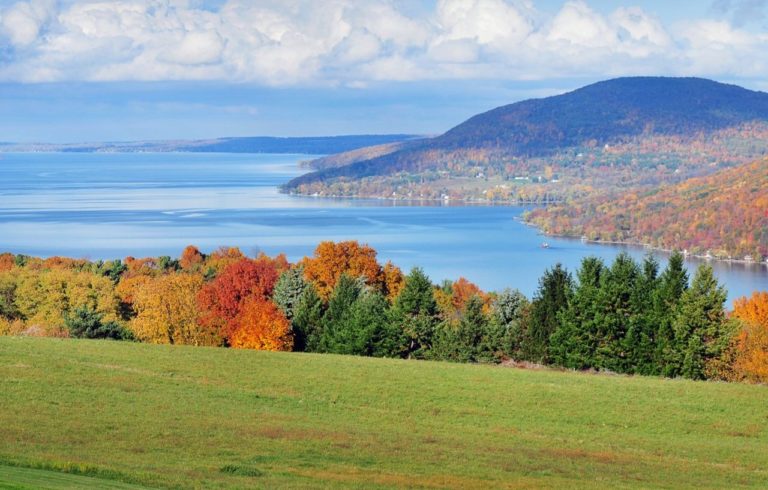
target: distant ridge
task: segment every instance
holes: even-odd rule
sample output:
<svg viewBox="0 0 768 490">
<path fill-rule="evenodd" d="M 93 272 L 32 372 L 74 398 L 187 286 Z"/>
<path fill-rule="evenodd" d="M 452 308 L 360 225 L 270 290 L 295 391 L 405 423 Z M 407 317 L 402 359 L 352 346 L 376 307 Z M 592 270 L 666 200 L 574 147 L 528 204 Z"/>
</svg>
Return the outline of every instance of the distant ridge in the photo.
<svg viewBox="0 0 768 490">
<path fill-rule="evenodd" d="M 295 191 L 303 185 L 314 183 L 327 183 L 338 180 L 351 181 L 367 177 L 391 175 L 398 172 L 415 173 L 452 166 L 476 164 L 470 154 L 474 151 L 493 152 L 494 158 L 520 158 L 543 157 L 565 149 L 587 145 L 593 147 L 645 136 L 689 136 L 716 131 L 755 121 L 768 121 L 768 94 L 700 78 L 628 77 L 599 82 L 558 96 L 528 100 L 500 107 L 475 116 L 440 136 L 410 143 L 401 150 L 366 160 L 357 161 L 341 167 L 325 169 L 298 177 L 284 187 L 289 191 Z"/>
<path fill-rule="evenodd" d="M 345 152 L 371 146 L 397 143 L 414 139 L 420 136 L 405 134 L 387 134 L 385 135 L 352 135 L 301 137 L 274 137 L 268 136 L 246 137 L 228 137 L 203 140 L 171 140 L 59 144 L 41 143 L 28 143 L 24 144 L 10 143 L 3 144 L 2 151 L 51 151 L 74 152 L 163 152 L 171 151 L 188 152 L 255 153 L 290 153 L 314 155 L 321 155 Z"/>
</svg>

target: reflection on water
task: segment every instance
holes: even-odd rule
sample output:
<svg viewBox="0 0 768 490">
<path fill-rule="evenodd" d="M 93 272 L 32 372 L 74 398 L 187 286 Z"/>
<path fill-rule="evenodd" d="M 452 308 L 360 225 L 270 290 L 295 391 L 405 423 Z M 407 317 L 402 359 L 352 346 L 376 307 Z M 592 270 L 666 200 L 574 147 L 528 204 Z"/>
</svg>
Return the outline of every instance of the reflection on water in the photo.
<svg viewBox="0 0 768 490">
<path fill-rule="evenodd" d="M 421 265 L 435 281 L 462 275 L 490 290 L 514 286 L 531 296 L 543 271 L 559 261 L 573 271 L 584 256 L 595 255 L 609 261 L 622 249 L 639 259 L 647 252 L 642 248 L 583 244 L 580 240 L 546 238 L 550 248 L 541 248 L 542 236 L 518 221 L 523 207 L 445 206 L 440 203 L 397 203 L 379 200 L 337 200 L 284 196 L 277 191 L 278 185 L 303 172 L 296 163 L 307 156 L 210 154 L 92 154 L 4 154 L 0 164 L 0 250 L 46 256 L 55 255 L 100 258 L 164 254 L 177 255 L 185 245 L 193 243 L 208 251 L 222 245 L 237 245 L 249 254 L 262 250 L 271 254 L 285 251 L 292 260 L 311 253 L 318 241 L 354 239 L 374 245 L 383 260 L 391 260 L 405 269 Z M 765 265 L 711 262 L 732 298 L 759 290 L 768 290 L 768 269 Z M 696 267 L 697 259 L 690 259 L 688 267 Z M 663 264 L 666 254 L 656 253 Z"/>
</svg>

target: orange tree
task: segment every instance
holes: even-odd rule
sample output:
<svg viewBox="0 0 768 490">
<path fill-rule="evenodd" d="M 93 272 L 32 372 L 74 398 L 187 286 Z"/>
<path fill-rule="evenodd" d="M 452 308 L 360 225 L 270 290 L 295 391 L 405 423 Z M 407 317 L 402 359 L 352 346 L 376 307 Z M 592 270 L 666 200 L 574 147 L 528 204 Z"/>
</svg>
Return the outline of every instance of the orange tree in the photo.
<svg viewBox="0 0 768 490">
<path fill-rule="evenodd" d="M 306 279 L 314 283 L 321 298 L 327 301 L 341 276 L 345 274 L 351 277 L 364 277 L 367 284 L 383 292 L 384 286 L 384 274 L 382 268 L 376 259 L 376 251 L 368 245 L 361 245 L 356 241 L 345 241 L 337 243 L 330 241 L 324 241 L 319 244 L 315 250 L 313 258 L 305 257 L 302 262 Z"/>
<path fill-rule="evenodd" d="M 271 301 L 251 295 L 243 304 L 238 314 L 234 319 L 234 330 L 230 338 L 230 345 L 234 348 L 243 348 L 274 351 L 290 351 L 293 346 L 293 341 L 290 324 L 283 313 Z"/>
</svg>

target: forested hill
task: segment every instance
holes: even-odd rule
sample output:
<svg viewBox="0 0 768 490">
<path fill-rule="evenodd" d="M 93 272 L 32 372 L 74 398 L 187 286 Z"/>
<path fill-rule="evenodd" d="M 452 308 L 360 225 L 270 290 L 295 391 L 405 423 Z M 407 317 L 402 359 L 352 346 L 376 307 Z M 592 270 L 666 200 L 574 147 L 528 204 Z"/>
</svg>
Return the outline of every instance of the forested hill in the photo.
<svg viewBox="0 0 768 490">
<path fill-rule="evenodd" d="M 375 176 L 386 176 L 398 172 L 418 174 L 431 169 L 446 170 L 460 176 L 462 165 L 482 168 L 499 162 L 514 164 L 521 159 L 545 158 L 572 148 L 594 148 L 646 138 L 675 136 L 694 137 L 750 123 L 768 121 L 768 94 L 700 78 L 628 77 L 599 82 L 565 94 L 541 99 L 528 100 L 497 108 L 473 117 L 440 136 L 407 145 L 404 149 L 337 168 L 328 169 L 296 178 L 286 189 L 302 191 L 301 187 L 313 183 L 328 183 L 335 180 L 351 180 Z"/>
<path fill-rule="evenodd" d="M 768 120 L 768 94 L 708 80 L 695 78 L 630 77 L 599 82 L 563 95 L 525 101 L 497 108 L 469 119 L 433 141 L 434 145 L 445 148 L 480 147 L 503 147 L 519 155 L 541 155 L 560 148 L 583 145 L 593 140 L 598 144 L 612 143 L 625 137 L 646 134 L 679 135 L 721 129 L 757 119 Z"/>
<path fill-rule="evenodd" d="M 668 249 L 676 248 L 688 250 L 692 253 L 722 258 L 732 257 L 741 260 L 748 255 L 753 261 L 760 261 L 768 257 L 768 158 L 721 171 L 709 176 L 689 179 L 681 183 L 643 192 L 627 192 L 617 196 L 596 196 L 564 205 L 535 210 L 528 218 L 547 232 L 562 235 L 586 236 L 591 239 L 630 241 Z"/>
</svg>

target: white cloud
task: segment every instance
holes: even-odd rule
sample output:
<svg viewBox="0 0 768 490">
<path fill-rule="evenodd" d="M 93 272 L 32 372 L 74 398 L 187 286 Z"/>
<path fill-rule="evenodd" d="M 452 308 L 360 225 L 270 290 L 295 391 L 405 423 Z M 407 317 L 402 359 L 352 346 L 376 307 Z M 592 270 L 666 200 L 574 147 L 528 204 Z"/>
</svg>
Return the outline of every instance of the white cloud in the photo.
<svg viewBox="0 0 768 490">
<path fill-rule="evenodd" d="M 55 4 L 54 0 L 37 0 L 28 2 L 19 2 L 2 12 L 2 17 L 0 21 L 0 32 L 4 33 L 9 39 L 12 44 L 18 46 L 27 46 L 37 41 L 42 28 L 49 19 L 51 14 L 55 9 Z"/>
<path fill-rule="evenodd" d="M 584 1 L 568 1 L 553 20 L 546 38 L 550 42 L 594 48 L 607 47 L 615 45 L 617 41 L 617 32 L 611 28 L 603 17 L 594 11 Z"/>
<path fill-rule="evenodd" d="M 437 20 L 442 32 L 442 37 L 449 40 L 470 39 L 485 45 L 495 43 L 517 44 L 527 37 L 533 30 L 532 21 L 513 5 L 503 0 L 439 0 L 436 9 Z"/>
<path fill-rule="evenodd" d="M 431 9 L 404 9 L 401 2 L 387 0 L 228 0 L 215 10 L 202 9 L 198 0 L 69 0 L 25 0 L 0 8 L 0 80 L 30 82 L 73 80 L 212 80 L 247 81 L 272 85 L 311 84 L 340 84 L 363 87 L 370 81 L 469 78 L 528 79 L 577 76 L 600 76 L 647 73 L 737 77 L 768 75 L 763 53 L 768 47 L 767 35 L 744 30 L 723 19 L 693 19 L 670 26 L 638 7 L 620 7 L 606 15 L 591 8 L 588 0 L 566 0 L 557 11 L 549 15 L 536 9 L 531 0 L 435 0 Z"/>
</svg>

